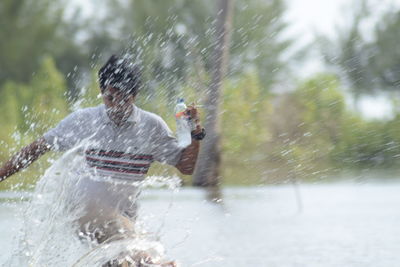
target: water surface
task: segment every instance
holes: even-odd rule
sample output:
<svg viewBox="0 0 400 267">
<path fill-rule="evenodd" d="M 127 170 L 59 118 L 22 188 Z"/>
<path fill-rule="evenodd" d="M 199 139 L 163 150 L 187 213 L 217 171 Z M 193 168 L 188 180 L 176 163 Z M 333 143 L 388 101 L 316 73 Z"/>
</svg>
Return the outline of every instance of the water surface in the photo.
<svg viewBox="0 0 400 267">
<path fill-rule="evenodd" d="M 205 194 L 202 190 L 186 188 L 174 193 L 168 190 L 147 190 L 142 194 L 140 211 L 142 220 L 148 230 L 158 236 L 166 248 L 168 257 L 176 259 L 184 266 L 234 267 L 263 266 L 306 266 L 337 267 L 341 266 L 364 267 L 400 267 L 400 226 L 400 183 L 371 183 L 365 184 L 353 183 L 300 185 L 303 209 L 299 211 L 293 187 L 289 185 L 275 186 L 228 188 L 223 189 L 224 200 L 222 206 L 205 201 Z M 0 246 L 3 252 L 0 256 L 0 263 L 4 263 L 10 255 L 13 235 L 19 228 L 21 221 L 16 212 L 22 203 L 4 200 L 17 195 L 0 193 L 0 239 Z"/>
</svg>

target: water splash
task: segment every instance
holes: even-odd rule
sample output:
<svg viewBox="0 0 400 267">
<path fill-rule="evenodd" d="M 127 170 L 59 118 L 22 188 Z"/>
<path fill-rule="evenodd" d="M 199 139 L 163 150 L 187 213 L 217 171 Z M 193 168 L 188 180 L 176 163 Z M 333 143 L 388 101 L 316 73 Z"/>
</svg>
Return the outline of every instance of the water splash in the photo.
<svg viewBox="0 0 400 267">
<path fill-rule="evenodd" d="M 143 259 L 147 257 L 151 258 L 153 262 L 160 262 L 163 260 L 164 252 L 164 248 L 159 242 L 146 240 L 147 239 L 128 239 L 124 240 L 121 240 L 99 246 L 98 246 L 81 257 L 72 267 L 102 266 L 103 265 L 110 261 L 110 259 L 118 259 L 121 261 L 125 261 L 130 263 L 134 266 L 135 263 L 143 262 Z M 149 263 L 146 265 L 145 263 L 139 266 L 160 266 L 162 265 Z"/>
<path fill-rule="evenodd" d="M 98 266 L 105 263 L 111 259 L 129 257 L 133 260 L 143 254 L 150 256 L 153 262 L 157 262 L 164 258 L 164 250 L 163 246 L 139 227 L 135 231 L 135 237 L 116 241 L 100 245 L 83 238 L 77 222 L 84 212 L 85 207 L 81 203 L 84 199 L 84 193 L 78 187 L 84 179 L 99 179 L 84 171 L 85 160 L 78 147 L 66 153 L 48 169 L 38 183 L 30 201 L 26 203 L 21 211 L 24 223 L 15 246 L 14 252 L 7 265 L 12 266 Z M 164 187 L 175 190 L 180 187 L 180 179 L 176 177 L 168 177 L 152 176 L 142 181 L 130 182 L 124 182 L 102 179 L 103 183 L 110 183 L 117 188 L 128 188 L 132 186 L 139 190 L 150 187 Z M 135 202 L 137 196 L 133 193 Z M 140 224 L 136 222 L 135 226 Z"/>
</svg>

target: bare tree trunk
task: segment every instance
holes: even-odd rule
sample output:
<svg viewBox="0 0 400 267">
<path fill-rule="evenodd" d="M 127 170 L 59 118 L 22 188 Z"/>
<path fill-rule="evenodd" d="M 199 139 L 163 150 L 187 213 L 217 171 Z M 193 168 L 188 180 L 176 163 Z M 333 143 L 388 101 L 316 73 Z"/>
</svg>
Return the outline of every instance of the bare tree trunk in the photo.
<svg viewBox="0 0 400 267">
<path fill-rule="evenodd" d="M 207 136 L 203 141 L 196 168 L 193 179 L 194 186 L 215 187 L 219 185 L 220 175 L 221 152 L 220 143 L 220 122 L 219 117 L 221 101 L 222 82 L 227 68 L 233 11 L 233 0 L 219 0 L 216 18 L 215 41 L 213 49 L 212 57 L 215 61 L 212 68 L 211 79 L 211 83 L 208 90 L 205 105 L 206 113 L 205 128 L 207 132 Z"/>
</svg>

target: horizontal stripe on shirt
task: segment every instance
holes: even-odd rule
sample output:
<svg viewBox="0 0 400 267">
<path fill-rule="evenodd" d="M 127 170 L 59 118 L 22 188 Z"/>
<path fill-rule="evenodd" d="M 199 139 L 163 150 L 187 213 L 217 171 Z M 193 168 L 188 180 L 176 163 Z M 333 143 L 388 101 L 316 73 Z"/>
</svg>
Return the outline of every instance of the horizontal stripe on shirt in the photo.
<svg viewBox="0 0 400 267">
<path fill-rule="evenodd" d="M 116 168 L 105 166 L 102 167 L 94 166 L 94 168 L 107 171 L 122 173 L 135 174 L 145 174 L 147 173 L 147 169 L 146 171 L 142 170 L 143 171 L 137 170 L 128 170 L 117 168 Z"/>
<path fill-rule="evenodd" d="M 93 159 L 86 158 L 89 165 L 89 166 L 94 167 L 105 167 L 115 169 L 127 170 L 140 171 L 146 171 L 149 169 L 150 165 L 151 164 L 142 164 L 145 166 L 138 166 L 134 164 L 128 164 L 108 163 L 101 160 Z"/>
<path fill-rule="evenodd" d="M 90 155 L 102 157 L 119 158 L 121 158 L 133 160 L 147 160 L 151 161 L 153 160 L 153 156 L 152 155 L 142 154 L 137 154 L 127 153 L 115 151 L 109 151 L 103 150 L 91 149 L 85 151 L 86 155 Z"/>
<path fill-rule="evenodd" d="M 106 160 L 102 158 L 98 158 L 86 156 L 87 161 L 94 162 L 94 163 L 98 162 L 104 164 L 116 166 L 128 167 L 137 168 L 148 168 L 150 165 L 150 163 L 145 164 L 141 164 L 130 162 L 126 162 L 110 160 Z"/>
<path fill-rule="evenodd" d="M 89 166 L 94 168 L 100 171 L 104 171 L 112 176 L 119 173 L 128 174 L 139 174 L 143 175 L 147 173 L 151 164 L 153 160 L 152 155 L 140 154 L 132 154 L 123 152 L 115 151 L 108 151 L 97 149 L 90 149 L 85 152 L 86 156 L 86 160 Z"/>
</svg>

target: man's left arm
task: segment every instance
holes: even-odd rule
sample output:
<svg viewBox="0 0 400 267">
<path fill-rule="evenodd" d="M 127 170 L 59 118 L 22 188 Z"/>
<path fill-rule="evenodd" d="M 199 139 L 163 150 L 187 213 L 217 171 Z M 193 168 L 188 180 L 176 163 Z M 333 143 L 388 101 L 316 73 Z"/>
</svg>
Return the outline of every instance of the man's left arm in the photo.
<svg viewBox="0 0 400 267">
<path fill-rule="evenodd" d="M 183 174 L 186 175 L 192 175 L 194 171 L 199 151 L 200 145 L 200 141 L 192 139 L 192 143 L 182 151 L 181 159 L 180 160 L 175 167 Z"/>
<path fill-rule="evenodd" d="M 200 126 L 199 119 L 199 115 L 197 109 L 193 104 L 187 108 L 187 113 L 193 121 L 195 123 L 196 127 L 194 131 L 192 131 L 192 136 L 192 140 L 191 144 L 182 151 L 181 157 L 179 161 L 175 166 L 182 174 L 187 175 L 192 175 L 194 171 L 199 152 L 200 146 L 200 141 L 193 137 L 194 136 L 198 136 L 202 134 L 205 130 Z"/>
</svg>

